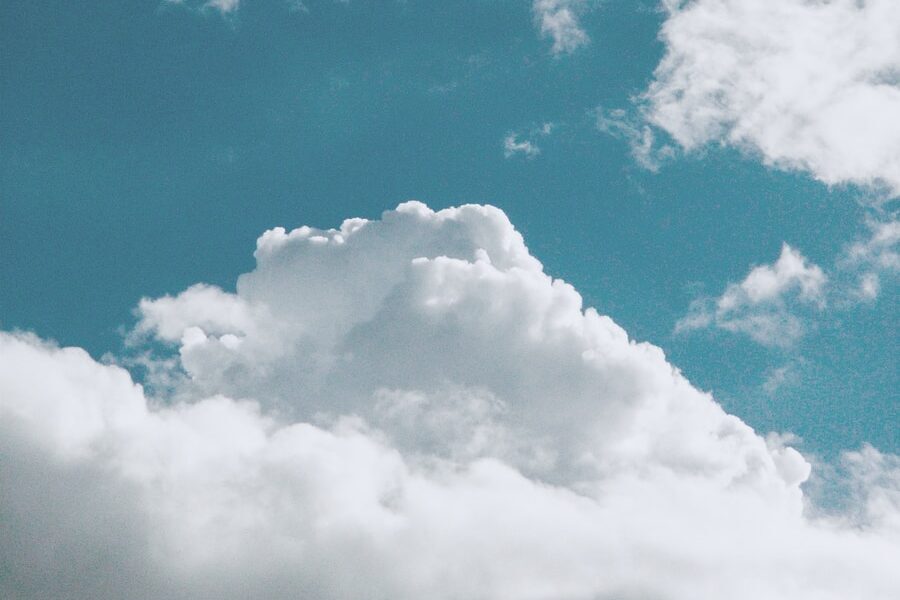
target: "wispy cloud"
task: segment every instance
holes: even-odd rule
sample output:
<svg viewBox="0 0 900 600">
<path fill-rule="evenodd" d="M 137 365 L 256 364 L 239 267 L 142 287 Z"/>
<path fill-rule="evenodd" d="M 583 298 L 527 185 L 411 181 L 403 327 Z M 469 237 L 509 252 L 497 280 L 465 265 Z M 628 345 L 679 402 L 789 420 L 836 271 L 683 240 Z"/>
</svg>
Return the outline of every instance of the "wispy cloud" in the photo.
<svg viewBox="0 0 900 600">
<path fill-rule="evenodd" d="M 579 48 L 588 44 L 591 39 L 579 23 L 579 17 L 588 7 L 588 0 L 534 0 L 532 7 L 534 18 L 542 36 L 549 38 L 553 41 L 551 50 L 556 56 L 573 52 Z"/>
<path fill-rule="evenodd" d="M 547 122 L 540 126 L 531 129 L 527 134 L 510 132 L 504 137 L 503 142 L 504 156 L 507 158 L 512 158 L 518 155 L 527 158 L 533 158 L 540 154 L 540 148 L 537 143 L 537 138 L 541 137 L 545 137 L 551 134 L 554 128 L 553 123 Z"/>
<path fill-rule="evenodd" d="M 800 379 L 799 371 L 797 362 L 791 362 L 777 367 L 768 369 L 765 373 L 762 388 L 768 395 L 773 396 L 780 390 L 785 387 L 789 387 L 795 385 Z"/>
<path fill-rule="evenodd" d="M 242 0 L 162 0 L 169 4 L 181 5 L 203 11 L 215 11 L 223 15 L 234 14 L 239 8 Z"/>
<path fill-rule="evenodd" d="M 650 126 L 642 122 L 634 113 L 624 109 L 606 109 L 602 107 L 598 107 L 595 112 L 595 123 L 598 130 L 602 132 L 623 140 L 628 143 L 632 156 L 639 166 L 656 173 L 664 161 L 674 158 L 675 154 L 675 149 L 667 144 L 659 143 L 653 130 Z"/>
<path fill-rule="evenodd" d="M 884 215 L 879 218 L 874 216 L 867 221 L 869 232 L 868 236 L 851 244 L 839 259 L 838 265 L 842 270 L 857 273 L 858 282 L 855 292 L 858 298 L 865 300 L 874 300 L 880 293 L 882 276 L 896 277 L 900 271 L 900 222 L 895 215 Z"/>
</svg>

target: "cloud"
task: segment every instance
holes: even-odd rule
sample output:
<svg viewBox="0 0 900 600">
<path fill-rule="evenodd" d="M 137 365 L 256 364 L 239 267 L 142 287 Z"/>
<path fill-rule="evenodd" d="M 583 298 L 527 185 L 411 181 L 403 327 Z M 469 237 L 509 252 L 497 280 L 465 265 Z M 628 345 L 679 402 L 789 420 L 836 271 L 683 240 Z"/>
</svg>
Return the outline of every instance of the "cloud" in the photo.
<svg viewBox="0 0 900 600">
<path fill-rule="evenodd" d="M 900 271 L 900 256 L 897 246 L 900 241 L 900 224 L 893 213 L 879 217 L 870 217 L 867 221 L 869 234 L 848 245 L 826 272 L 818 266 L 810 263 L 796 250 L 784 243 L 779 259 L 774 264 L 753 267 L 742 282 L 729 284 L 720 297 L 701 296 L 692 301 L 687 314 L 676 323 L 675 332 L 679 333 L 713 327 L 747 335 L 760 344 L 771 346 L 789 347 L 805 332 L 804 317 L 811 317 L 808 308 L 823 310 L 828 303 L 833 309 L 847 310 L 878 298 L 884 276 L 895 277 Z M 793 369 L 785 367 L 770 372 L 764 387 L 769 393 L 794 378 Z"/>
<path fill-rule="evenodd" d="M 507 158 L 511 158 L 517 155 L 521 155 L 530 159 L 540 154 L 540 149 L 534 138 L 539 137 L 545 137 L 551 134 L 554 127 L 553 123 L 547 122 L 538 127 L 532 129 L 529 134 L 530 138 L 522 139 L 523 134 L 511 132 L 506 135 L 503 141 L 504 155 Z"/>
<path fill-rule="evenodd" d="M 223 15 L 227 15 L 235 13 L 240 7 L 241 0 L 164 0 L 166 3 L 189 6 L 189 7 L 204 11 L 214 10 Z"/>
<path fill-rule="evenodd" d="M 719 298 L 702 297 L 693 301 L 688 314 L 676 323 L 675 333 L 710 327 L 715 327 L 748 335 L 756 342 L 770 346 L 788 346 L 803 334 L 803 324 L 791 311 L 787 300 L 795 300 L 799 303 L 823 307 L 825 302 L 824 288 L 828 278 L 819 266 L 809 263 L 802 255 L 787 244 L 783 244 L 780 256 L 773 265 L 762 265 L 753 267 L 742 282 L 729 284 Z"/>
<path fill-rule="evenodd" d="M 871 218 L 866 222 L 870 233 L 867 238 L 852 243 L 838 260 L 838 268 L 853 273 L 858 273 L 857 285 L 854 294 L 859 300 L 873 300 L 880 294 L 882 275 L 896 276 L 900 271 L 900 252 L 897 247 L 900 242 L 900 223 L 895 214 L 881 216 L 883 218 Z"/>
<path fill-rule="evenodd" d="M 210 0 L 204 5 L 207 7 L 216 9 L 224 13 L 234 12 L 239 6 L 240 0 Z"/>
<path fill-rule="evenodd" d="M 779 367 L 768 369 L 762 386 L 763 390 L 769 395 L 773 395 L 779 390 L 786 386 L 795 385 L 799 377 L 796 365 L 789 363 Z"/>
<path fill-rule="evenodd" d="M 532 158 L 536 156 L 540 153 L 540 149 L 535 143 L 530 140 L 519 140 L 516 134 L 510 133 L 503 139 L 504 155 L 508 159 L 520 154 L 528 158 Z"/>
<path fill-rule="evenodd" d="M 552 39 L 553 43 L 551 50 L 554 55 L 571 53 L 579 48 L 588 44 L 591 39 L 579 24 L 579 15 L 587 9 L 588 2 L 584 0 L 534 0 L 532 6 L 533 15 L 543 37 Z"/>
<path fill-rule="evenodd" d="M 645 124 L 641 124 L 634 115 L 623 109 L 606 109 L 599 107 L 595 111 L 597 129 L 614 137 L 626 141 L 630 148 L 632 156 L 640 166 L 652 172 L 657 172 L 663 162 L 675 156 L 675 150 L 671 146 L 658 143 L 652 128 Z"/>
<path fill-rule="evenodd" d="M 805 170 L 826 184 L 856 184 L 886 188 L 894 196 L 900 192 L 900 2 L 893 0 L 664 0 L 668 15 L 660 33 L 666 52 L 641 100 L 647 120 L 665 131 L 689 151 L 713 142 L 733 146 L 760 156 L 766 163 L 780 168 Z"/>
<path fill-rule="evenodd" d="M 163 354 L 145 389 L 119 366 L 98 363 L 81 349 L 59 347 L 28 334 L 0 333 L 0 596 L 16 600 L 39 598 L 410 598 L 554 599 L 613 598 L 779 600 L 889 600 L 900 592 L 894 559 L 900 549 L 897 457 L 869 448 L 845 455 L 847 507 L 835 514 L 811 517 L 802 487 L 811 467 L 784 435 L 761 436 L 683 378 L 657 347 L 633 341 L 610 319 L 584 307 L 575 288 L 546 274 L 500 209 L 470 205 L 436 212 L 412 201 L 377 220 L 349 219 L 337 229 L 270 229 L 257 241 L 255 269 L 239 277 L 234 292 L 198 284 L 175 296 L 141 301 L 132 346 Z M 788 255 L 782 266 L 754 278 L 744 294 L 766 297 L 794 285 L 814 300 L 819 284 Z M 154 377 L 171 370 L 165 386 L 152 385 Z"/>
</svg>

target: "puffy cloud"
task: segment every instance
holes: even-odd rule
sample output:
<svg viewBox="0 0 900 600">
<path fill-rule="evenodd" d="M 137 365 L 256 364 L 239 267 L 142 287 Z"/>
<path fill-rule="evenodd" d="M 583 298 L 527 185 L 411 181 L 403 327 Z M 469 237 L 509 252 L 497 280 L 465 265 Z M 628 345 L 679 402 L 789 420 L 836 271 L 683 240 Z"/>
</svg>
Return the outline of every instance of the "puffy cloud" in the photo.
<svg viewBox="0 0 900 600">
<path fill-rule="evenodd" d="M 790 311 L 786 300 L 790 298 L 800 302 L 822 307 L 825 301 L 824 290 L 827 278 L 821 268 L 808 262 L 802 255 L 787 244 L 783 244 L 780 256 L 773 265 L 762 265 L 752 268 L 744 280 L 739 283 L 729 284 L 719 298 L 700 298 L 692 302 L 689 313 L 676 323 L 676 332 L 715 326 L 729 331 L 747 334 L 757 342 L 767 345 L 788 345 L 802 335 L 803 327 L 801 321 Z"/>
<path fill-rule="evenodd" d="M 350 219 L 334 230 L 273 228 L 258 239 L 255 270 L 239 277 L 234 293 L 196 285 L 176 296 L 141 301 L 133 344 L 151 337 L 179 352 L 174 392 L 151 396 L 118 366 L 98 364 L 82 350 L 57 347 L 29 335 L 0 333 L 0 595 L 9 598 L 437 598 L 627 598 L 690 599 L 888 600 L 899 593 L 896 458 L 867 447 L 846 455 L 848 507 L 838 515 L 811 517 L 801 487 L 811 468 L 785 435 L 760 436 L 685 380 L 654 345 L 633 342 L 611 319 L 585 308 L 573 287 L 546 274 L 501 210 L 471 205 L 437 212 L 409 202 L 373 221 Z M 770 297 L 785 269 L 811 299 L 817 286 L 785 260 L 773 283 L 758 275 L 745 293 Z"/>
<path fill-rule="evenodd" d="M 890 0 L 663 0 L 668 14 L 660 33 L 666 51 L 647 90 L 638 98 L 638 109 L 648 124 L 665 131 L 687 152 L 714 143 L 730 145 L 757 155 L 769 166 L 806 171 L 825 184 L 855 184 L 885 191 L 889 197 L 900 194 L 900 3 Z M 872 238 L 857 242 L 837 262 L 835 275 L 840 278 L 844 304 L 874 299 L 879 293 L 884 275 L 897 273 L 896 216 L 871 221 Z M 799 321 L 783 311 L 753 323 L 742 320 L 735 324 L 738 328 L 788 333 L 788 340 L 800 332 Z M 711 319 L 711 305 L 697 303 L 683 326 L 703 325 Z M 645 154 L 654 152 L 653 130 L 643 136 Z M 637 134 L 631 134 L 632 146 L 640 149 Z M 842 281 L 850 275 L 853 283 Z"/>
<path fill-rule="evenodd" d="M 665 130 L 685 149 L 691 150 L 715 141 L 759 154 L 766 163 L 783 168 L 805 170 L 827 184 L 851 183 L 886 187 L 891 193 L 900 195 L 900 3 L 893 0 L 663 0 L 669 14 L 659 34 L 667 50 L 643 99 L 645 114 L 652 124 Z"/>
<path fill-rule="evenodd" d="M 556 55 L 570 53 L 589 43 L 589 37 L 579 24 L 579 16 L 587 7 L 587 0 L 534 0 L 532 6 L 533 16 L 542 36 L 552 39 L 552 52 Z"/>
</svg>

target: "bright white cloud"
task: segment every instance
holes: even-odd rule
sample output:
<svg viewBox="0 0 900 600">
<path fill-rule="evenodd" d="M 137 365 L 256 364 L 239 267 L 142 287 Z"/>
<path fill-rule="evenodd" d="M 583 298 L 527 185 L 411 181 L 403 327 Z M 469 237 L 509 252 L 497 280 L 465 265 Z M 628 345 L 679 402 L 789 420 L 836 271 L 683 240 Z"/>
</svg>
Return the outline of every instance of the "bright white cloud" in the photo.
<svg viewBox="0 0 900 600">
<path fill-rule="evenodd" d="M 790 169 L 803 169 L 827 184 L 849 183 L 887 187 L 893 195 L 900 194 L 900 2 L 891 0 L 663 0 L 669 14 L 659 34 L 667 50 L 643 99 L 646 115 L 652 124 L 665 130 L 688 151 L 716 141 L 759 154 L 767 164 Z"/>
<path fill-rule="evenodd" d="M 234 293 L 197 285 L 176 296 L 141 302 L 134 344 L 149 336 L 177 348 L 182 375 L 173 394 L 150 398 L 122 368 L 99 364 L 78 348 L 61 349 L 30 336 L 0 333 L 0 592 L 4 598 L 350 598 L 517 599 L 654 598 L 664 600 L 888 600 L 900 594 L 897 458 L 868 448 L 846 455 L 849 506 L 839 517 L 810 518 L 800 486 L 811 468 L 783 435 L 763 438 L 686 381 L 655 346 L 632 341 L 613 321 L 587 308 L 572 286 L 547 276 L 501 210 L 472 205 L 435 212 L 418 203 L 406 203 L 376 221 L 349 219 L 338 230 L 272 229 L 258 239 L 255 270 L 240 277 Z M 764 301 L 789 288 L 815 302 L 822 284 L 812 268 L 789 252 L 767 274 L 751 277 L 741 294 Z"/>
<path fill-rule="evenodd" d="M 752 268 L 744 280 L 739 283 L 729 284 L 719 298 L 699 298 L 692 303 L 689 313 L 676 323 L 676 332 L 713 327 L 746 334 L 759 343 L 767 345 L 789 345 L 803 333 L 803 325 L 799 318 L 790 311 L 789 301 L 795 301 L 822 307 L 825 301 L 824 290 L 827 278 L 821 268 L 808 262 L 801 254 L 785 243 L 779 257 L 773 265 L 762 265 Z"/>
<path fill-rule="evenodd" d="M 543 37 L 550 38 L 553 42 L 551 50 L 556 55 L 570 53 L 589 43 L 589 37 L 579 23 L 579 17 L 587 8 L 588 0 L 534 0 L 532 6 L 533 15 Z"/>
</svg>

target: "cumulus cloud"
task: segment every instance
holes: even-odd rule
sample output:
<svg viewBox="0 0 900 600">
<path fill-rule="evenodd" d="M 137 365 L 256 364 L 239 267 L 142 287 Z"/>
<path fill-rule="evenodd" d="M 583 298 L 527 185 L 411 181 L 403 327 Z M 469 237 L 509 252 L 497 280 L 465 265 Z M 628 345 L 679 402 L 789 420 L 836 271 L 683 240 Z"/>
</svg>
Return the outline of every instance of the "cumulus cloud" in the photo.
<svg viewBox="0 0 900 600">
<path fill-rule="evenodd" d="M 811 467 L 784 435 L 762 437 L 691 384 L 650 344 L 634 342 L 610 319 L 587 307 L 573 287 L 546 274 L 500 209 L 471 205 L 435 212 L 415 201 L 386 212 L 378 222 L 350 218 L 337 229 L 272 229 L 258 238 L 255 269 L 239 277 L 234 292 L 198 284 L 175 296 L 141 301 L 131 344 L 171 347 L 151 376 L 171 370 L 164 393 L 149 393 L 121 367 L 98 363 L 81 349 L 61 348 L 27 334 L 0 333 L 0 594 L 6 598 L 385 598 L 581 599 L 614 598 L 778 600 L 889 600 L 900 593 L 897 458 L 868 447 L 845 455 L 847 508 L 833 515 L 811 516 L 802 487 Z M 775 267 L 748 280 L 739 297 L 767 299 L 793 287 L 814 301 L 823 282 L 789 250 Z"/>
<path fill-rule="evenodd" d="M 787 244 L 783 244 L 780 256 L 774 264 L 753 267 L 742 282 L 729 284 L 719 298 L 702 297 L 693 301 L 688 314 L 676 323 L 675 333 L 710 327 L 717 327 L 728 331 L 746 334 L 759 343 L 771 346 L 788 346 L 803 334 L 803 326 L 801 320 L 791 312 L 789 301 L 823 307 L 825 302 L 824 288 L 828 278 L 821 268 L 808 262 L 801 254 Z"/>
<path fill-rule="evenodd" d="M 534 0 L 532 7 L 534 18 L 542 36 L 553 40 L 551 51 L 556 55 L 571 53 L 589 43 L 589 37 L 579 23 L 579 15 L 585 11 L 588 4 L 587 0 Z"/>
<path fill-rule="evenodd" d="M 804 170 L 827 184 L 850 183 L 887 188 L 892 195 L 900 194 L 900 3 L 896 0 L 663 0 L 669 15 L 659 33 L 666 51 L 642 100 L 648 121 L 667 132 L 687 151 L 715 142 L 734 146 L 758 155 L 768 164 L 783 168 Z"/>
</svg>

